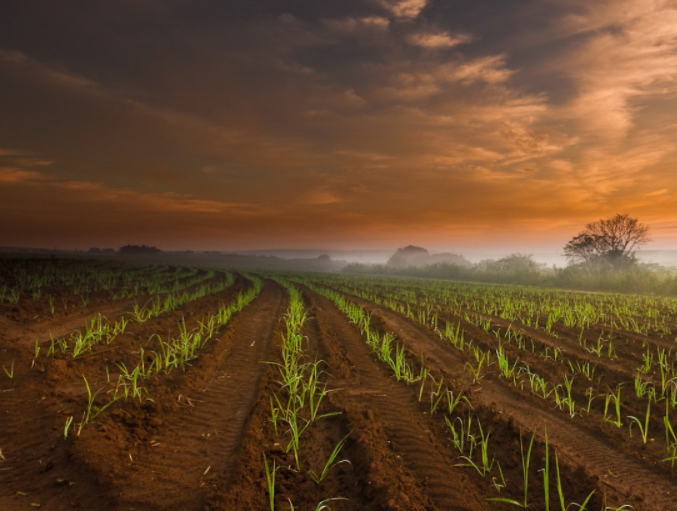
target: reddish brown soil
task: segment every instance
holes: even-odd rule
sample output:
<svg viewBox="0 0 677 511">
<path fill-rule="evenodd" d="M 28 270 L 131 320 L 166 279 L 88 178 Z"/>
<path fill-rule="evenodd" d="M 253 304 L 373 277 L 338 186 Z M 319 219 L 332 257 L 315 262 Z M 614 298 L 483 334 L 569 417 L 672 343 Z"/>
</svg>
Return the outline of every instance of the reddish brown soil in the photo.
<svg viewBox="0 0 677 511">
<path fill-rule="evenodd" d="M 430 330 L 389 309 L 352 295 L 346 295 L 372 314 L 372 324 L 378 324 L 381 330 L 394 332 L 413 354 L 418 354 L 433 371 L 462 388 L 472 388 L 472 403 L 475 408 L 494 410 L 508 419 L 511 429 L 533 433 L 542 441 L 544 429 L 547 425 L 548 440 L 567 467 L 579 480 L 570 491 L 577 492 L 583 497 L 596 486 L 613 502 L 628 504 L 643 510 L 677 510 L 677 480 L 667 465 L 656 463 L 665 454 L 650 455 L 651 446 L 643 449 L 624 432 L 594 415 L 577 417 L 573 420 L 565 413 L 530 394 L 491 374 L 487 374 L 479 383 L 473 384 L 472 379 L 464 368 L 465 363 L 472 360 L 470 354 L 453 349 Z M 620 364 L 584 355 L 579 351 L 577 342 L 564 338 L 562 342 L 544 337 L 543 332 L 527 327 L 522 327 L 535 341 L 548 345 L 564 346 L 569 355 L 577 352 L 581 359 L 596 363 L 603 373 L 604 385 L 614 387 L 615 381 L 627 381 L 629 372 Z M 464 321 L 462 327 L 483 347 L 498 348 L 497 338 Z M 540 374 L 548 374 L 548 361 L 535 357 L 525 361 Z M 507 323 L 499 318 L 491 317 L 496 324 Z M 624 376 L 614 380 L 615 371 Z M 655 428 L 656 436 L 663 434 L 659 428 Z M 624 398 L 632 402 L 629 392 Z M 603 410 L 603 402 L 595 405 Z M 591 509 L 599 508 L 600 503 Z"/>
<path fill-rule="evenodd" d="M 396 333 L 398 342 L 405 344 L 417 371 L 421 363 L 456 392 L 464 391 L 473 406 L 472 412 L 491 432 L 491 449 L 502 468 L 509 486 L 500 494 L 472 468 L 462 467 L 442 413 L 431 413 L 427 399 L 419 400 L 419 386 L 398 382 L 370 350 L 361 334 L 328 299 L 302 286 L 308 317 L 304 327 L 308 360 L 321 360 L 330 393 L 322 404 L 322 414 L 337 413 L 313 422 L 302 437 L 299 471 L 291 452 L 284 452 L 290 436 L 283 428 L 276 433 L 270 415 L 270 398 L 281 393 L 277 366 L 266 362 L 281 363 L 280 348 L 288 299 L 283 287 L 268 279 L 258 297 L 231 320 L 188 367 L 142 381 L 149 394 L 142 400 L 118 400 L 77 435 L 73 428 L 64 439 L 64 424 L 70 416 L 77 422 L 88 401 L 82 375 L 99 394 L 96 403 L 102 406 L 109 399 L 122 362 L 130 368 L 139 358 L 139 347 L 147 354 L 157 347 L 152 335 L 168 336 L 183 318 L 189 330 L 222 303 L 229 303 L 252 283 L 240 275 L 232 287 L 140 324 L 131 322 L 125 334 L 77 359 L 62 355 L 33 357 L 36 338 L 43 346 L 52 335 L 67 335 L 98 312 L 112 320 L 129 309 L 133 301 L 102 301 L 65 314 L 35 318 L 19 304 L 6 308 L 0 323 L 0 365 L 14 368 L 13 379 L 0 371 L 0 509 L 11 511 L 32 508 L 55 510 L 76 508 L 100 510 L 269 510 L 263 458 L 276 465 L 275 509 L 313 511 L 322 500 L 342 497 L 329 503 L 332 510 L 479 511 L 516 509 L 510 504 L 486 501 L 489 496 L 520 498 L 522 480 L 519 441 L 535 432 L 536 440 L 529 482 L 530 494 L 543 493 L 544 425 L 552 451 L 557 451 L 567 502 L 581 502 L 595 488 L 589 511 L 627 503 L 642 511 L 677 510 L 677 482 L 649 446 L 645 451 L 598 418 L 600 410 L 574 420 L 548 403 L 490 373 L 476 384 L 464 368 L 470 353 L 454 350 L 433 331 L 379 305 L 350 296 L 372 314 L 372 328 Z M 559 329 L 559 343 L 572 360 L 595 362 L 606 383 L 628 378 L 624 362 L 600 361 L 579 349 L 575 333 Z M 334 467 L 319 485 L 309 476 L 309 470 L 320 471 L 336 443 L 348 437 L 338 459 L 350 461 Z M 535 356 L 525 361 L 545 375 L 559 376 L 559 365 Z M 497 340 L 471 324 L 462 325 L 484 348 L 497 348 Z M 525 329 L 524 334 L 544 346 L 556 342 L 539 331 Z M 543 503 L 534 499 L 528 509 L 543 510 Z M 551 495 L 551 509 L 560 509 L 556 493 Z M 460 403 L 457 413 L 471 413 L 469 405 Z M 499 318 L 491 317 L 498 327 L 506 327 Z"/>
<path fill-rule="evenodd" d="M 329 411 L 340 411 L 342 415 L 322 420 L 300 453 L 310 467 L 321 467 L 335 444 L 349 432 L 350 439 L 340 456 L 349 460 L 351 464 L 338 467 L 318 486 L 303 474 L 285 468 L 277 474 L 283 490 L 278 501 L 284 510 L 286 499 L 290 499 L 297 509 L 314 509 L 318 502 L 329 497 L 342 497 L 348 500 L 332 502 L 331 506 L 335 511 L 360 509 L 379 510 L 487 510 L 501 507 L 484 501 L 484 489 L 469 473 L 454 465 L 455 459 L 446 439 L 436 434 L 434 420 L 423 414 L 417 399 L 417 389 L 395 382 L 374 357 L 359 334 L 327 299 L 305 288 L 309 317 L 305 330 L 313 356 L 324 361 L 331 375 L 328 379 L 329 388 L 338 389 L 329 395 L 330 403 Z M 265 496 L 261 490 L 264 480 L 262 472 L 262 452 L 282 466 L 293 465 L 293 460 L 274 444 L 284 444 L 283 436 L 275 434 L 269 420 L 269 395 L 277 390 L 273 384 L 263 394 L 248 429 L 240 469 L 225 501 L 213 507 L 220 509 L 265 509 Z"/>
<path fill-rule="evenodd" d="M 167 490 L 175 491 L 177 481 L 190 488 L 203 486 L 205 481 L 191 477 L 213 464 L 205 479 L 222 476 L 228 467 L 222 461 L 231 459 L 256 392 L 257 381 L 262 371 L 260 360 L 266 358 L 281 309 L 282 291 L 276 286 L 268 286 L 252 304 L 236 316 L 186 372 L 177 371 L 142 382 L 152 398 L 143 402 L 119 400 L 76 438 L 74 429 L 66 440 L 63 434 L 65 421 L 70 415 L 78 418 L 85 408 L 87 397 L 82 375 L 86 376 L 93 389 L 103 389 L 97 398 L 98 405 L 104 404 L 112 384 L 108 383 L 107 368 L 113 383 L 117 378 L 116 363 L 125 363 L 129 368 L 139 359 L 138 350 L 155 334 L 167 335 L 183 317 L 189 329 L 221 303 L 229 303 L 248 283 L 241 278 L 234 286 L 214 295 L 210 295 L 142 324 L 133 323 L 109 345 L 95 346 L 92 352 L 76 359 L 63 355 L 48 358 L 41 355 L 33 362 L 33 331 L 4 339 L 0 363 L 6 367 L 14 364 L 13 379 L 3 374 L 0 387 L 1 404 L 0 429 L 3 433 L 0 464 L 0 509 L 23 509 L 27 506 L 62 509 L 74 506 L 92 509 L 127 509 L 143 502 L 143 495 L 149 491 L 157 496 L 139 509 L 165 508 L 167 503 L 180 501 Z M 53 331 L 69 332 L 84 323 L 79 316 L 65 322 L 63 318 L 55 318 Z M 194 489 L 180 493 L 200 509 L 198 494 Z M 37 338 L 43 341 L 49 340 L 49 328 Z M 216 415 L 211 423 L 214 408 L 222 411 Z M 190 431 L 191 435 L 178 435 L 179 431 Z"/>
</svg>

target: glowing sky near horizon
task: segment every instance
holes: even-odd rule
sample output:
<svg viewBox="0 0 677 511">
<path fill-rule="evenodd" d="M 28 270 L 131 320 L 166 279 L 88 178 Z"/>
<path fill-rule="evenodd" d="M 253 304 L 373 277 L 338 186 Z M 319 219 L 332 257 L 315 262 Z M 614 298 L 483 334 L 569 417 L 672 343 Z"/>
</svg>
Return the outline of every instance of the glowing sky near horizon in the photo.
<svg viewBox="0 0 677 511">
<path fill-rule="evenodd" d="M 624 212 L 651 226 L 653 242 L 646 248 L 677 248 L 677 1 L 651 0 L 344 0 L 170 1 L 148 0 L 33 2 L 6 0 L 0 4 L 0 246 L 81 248 L 147 244 L 166 249 L 226 250 L 276 248 L 389 248 L 411 244 L 457 251 L 475 249 L 548 250 L 561 248 L 585 223 Z"/>
</svg>

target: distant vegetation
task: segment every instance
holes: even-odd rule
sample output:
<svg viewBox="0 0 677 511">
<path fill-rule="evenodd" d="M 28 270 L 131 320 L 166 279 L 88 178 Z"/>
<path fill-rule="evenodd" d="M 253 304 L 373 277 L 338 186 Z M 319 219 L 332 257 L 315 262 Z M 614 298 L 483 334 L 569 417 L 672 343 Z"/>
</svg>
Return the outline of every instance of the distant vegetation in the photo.
<svg viewBox="0 0 677 511">
<path fill-rule="evenodd" d="M 119 254 L 128 254 L 132 255 L 143 254 L 157 254 L 161 252 L 161 250 L 155 247 L 151 247 L 144 245 L 125 245 L 119 249 Z"/>
<path fill-rule="evenodd" d="M 653 264 L 642 264 L 635 258 L 635 249 L 649 241 L 648 228 L 626 214 L 588 223 L 585 230 L 570 241 L 563 249 L 569 263 L 566 268 L 549 267 L 534 261 L 530 255 L 515 253 L 497 260 L 484 260 L 474 264 L 459 255 L 451 254 L 430 255 L 426 248 L 411 246 L 398 249 L 386 264 L 371 265 L 354 263 L 346 266 L 342 272 L 355 274 L 394 275 L 481 282 L 534 285 L 596 291 L 651 293 L 677 296 L 677 274 L 672 270 Z"/>
<path fill-rule="evenodd" d="M 389 260 L 386 265 L 394 267 L 406 267 L 410 266 L 419 267 L 428 266 L 438 264 L 452 264 L 460 266 L 469 266 L 472 264 L 461 255 L 446 253 L 436 254 L 432 255 L 424 248 L 411 245 L 397 250 Z"/>
<path fill-rule="evenodd" d="M 441 263 L 418 267 L 414 266 L 398 267 L 387 265 L 370 265 L 355 263 L 349 264 L 343 269 L 343 273 L 401 276 L 405 276 L 478 282 L 548 286 L 582 290 L 645 293 L 653 293 L 665 295 L 677 295 L 677 276 L 674 271 L 657 265 L 637 263 L 629 267 L 621 269 L 598 268 L 592 271 L 576 264 L 562 268 L 548 267 L 533 261 L 530 255 L 513 254 L 498 260 L 484 260 L 477 263 L 463 266 L 455 264 Z"/>
<path fill-rule="evenodd" d="M 564 253 L 571 264 L 578 264 L 592 271 L 605 268 L 622 269 L 636 265 L 635 250 L 650 241 L 648 227 L 642 224 L 635 218 L 630 218 L 628 214 L 618 214 L 612 217 L 587 224 L 585 230 L 575 237 L 564 246 Z"/>
</svg>

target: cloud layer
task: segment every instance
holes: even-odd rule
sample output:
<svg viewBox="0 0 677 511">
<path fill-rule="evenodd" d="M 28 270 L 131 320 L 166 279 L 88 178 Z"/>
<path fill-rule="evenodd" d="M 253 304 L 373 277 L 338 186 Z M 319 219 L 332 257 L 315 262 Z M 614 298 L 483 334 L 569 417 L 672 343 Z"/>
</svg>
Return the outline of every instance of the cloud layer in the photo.
<svg viewBox="0 0 677 511">
<path fill-rule="evenodd" d="M 462 4 L 430 0 L 329 1 L 288 8 L 276 2 L 123 1 L 111 7 L 73 2 L 37 7 L 13 0 L 0 5 L 0 19 L 12 21 L 0 33 L 0 141 L 0 229 L 5 235 L 4 245 L 59 246 L 121 245 L 128 242 L 153 243 L 167 248 L 342 247 L 394 247 L 410 243 L 455 249 L 495 245 L 561 247 L 585 222 L 625 211 L 653 226 L 656 246 L 677 247 L 674 167 L 677 156 L 677 8 L 674 1 L 644 0 L 522 2 L 517 6 L 491 1 Z"/>
</svg>

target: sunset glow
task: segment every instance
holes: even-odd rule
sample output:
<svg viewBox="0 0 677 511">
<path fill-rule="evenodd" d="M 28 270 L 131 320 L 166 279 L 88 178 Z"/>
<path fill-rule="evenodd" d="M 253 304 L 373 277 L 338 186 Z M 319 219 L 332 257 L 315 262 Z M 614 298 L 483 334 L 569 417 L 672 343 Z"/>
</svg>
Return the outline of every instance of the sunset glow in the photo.
<svg viewBox="0 0 677 511">
<path fill-rule="evenodd" d="M 393 248 L 410 244 L 455 251 L 475 249 L 558 250 L 589 221 L 625 212 L 651 226 L 652 249 L 677 249 L 677 5 L 674 0 L 437 1 L 427 0 L 202 2 L 131 0 L 109 3 L 52 2 L 39 4 L 8 0 L 0 8 L 0 246 L 81 248 L 147 244 L 170 250 L 231 250 L 277 248 Z"/>
</svg>

